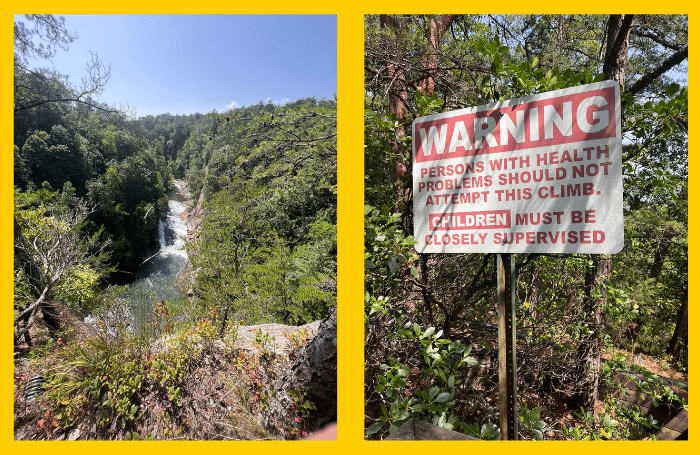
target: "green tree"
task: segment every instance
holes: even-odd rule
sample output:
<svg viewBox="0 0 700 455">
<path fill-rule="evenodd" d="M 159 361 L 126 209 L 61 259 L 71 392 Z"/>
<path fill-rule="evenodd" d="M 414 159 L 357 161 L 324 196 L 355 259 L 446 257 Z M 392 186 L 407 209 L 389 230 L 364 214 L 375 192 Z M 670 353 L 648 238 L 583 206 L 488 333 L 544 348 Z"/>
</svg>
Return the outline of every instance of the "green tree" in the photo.
<svg viewBox="0 0 700 455">
<path fill-rule="evenodd" d="M 319 319 L 335 303 L 336 289 L 336 128 L 335 101 L 309 98 L 278 106 L 269 103 L 234 109 L 225 113 L 212 113 L 198 120 L 175 161 L 176 171 L 187 166 L 186 176 L 191 190 L 205 206 L 201 237 L 190 249 L 194 273 L 194 289 L 203 303 L 216 305 L 222 318 L 243 318 L 247 321 L 301 323 Z"/>
<path fill-rule="evenodd" d="M 96 210 L 89 220 L 96 226 L 105 226 L 107 234 L 113 239 L 112 253 L 115 265 L 119 265 L 120 270 L 134 271 L 141 262 L 146 249 L 158 240 L 158 223 L 168 207 L 167 192 L 171 185 L 172 175 L 163 157 L 158 155 L 155 150 L 151 149 L 128 157 L 123 161 L 112 164 L 104 174 L 88 183 L 88 195 L 96 205 Z"/>
<path fill-rule="evenodd" d="M 72 136 L 68 130 L 60 125 L 53 125 L 50 134 L 43 131 L 36 131 L 30 135 L 22 148 L 22 159 L 26 162 L 33 181 L 38 184 L 45 181 L 55 188 L 61 188 L 65 182 L 74 182 L 80 193 L 84 193 L 84 183 L 92 174 L 87 158 L 84 154 L 76 137 Z"/>
<path fill-rule="evenodd" d="M 196 272 L 194 284 L 198 294 L 207 305 L 215 307 L 220 317 L 221 330 L 223 330 L 228 319 L 243 320 L 250 324 L 275 321 L 280 304 L 273 305 L 268 298 L 282 280 L 282 275 L 288 268 L 284 260 L 286 255 L 284 249 L 280 250 L 279 239 L 262 223 L 258 223 L 250 214 L 262 192 L 249 185 L 240 195 L 245 196 L 233 204 L 223 192 L 208 203 L 208 213 L 203 222 L 203 236 L 191 246 L 192 267 Z M 279 267 L 271 267 L 268 262 L 270 250 L 274 250 L 273 261 Z"/>
<path fill-rule="evenodd" d="M 61 297 L 66 289 L 75 283 L 75 279 L 67 278 L 91 271 L 98 273 L 103 271 L 106 257 L 103 253 L 109 242 L 101 240 L 101 230 L 90 236 L 85 236 L 82 229 L 90 208 L 84 201 L 71 197 L 71 187 L 67 186 L 68 196 L 59 199 L 57 193 L 42 189 L 35 193 L 16 192 L 15 239 L 15 304 L 17 312 L 15 316 L 15 347 L 21 338 L 31 345 L 29 330 L 36 320 L 37 314 L 40 310 L 52 336 L 56 336 L 60 328 L 60 321 L 51 299 Z M 70 205 L 63 205 L 61 201 L 69 201 Z M 86 287 L 94 286 L 94 282 Z"/>
</svg>

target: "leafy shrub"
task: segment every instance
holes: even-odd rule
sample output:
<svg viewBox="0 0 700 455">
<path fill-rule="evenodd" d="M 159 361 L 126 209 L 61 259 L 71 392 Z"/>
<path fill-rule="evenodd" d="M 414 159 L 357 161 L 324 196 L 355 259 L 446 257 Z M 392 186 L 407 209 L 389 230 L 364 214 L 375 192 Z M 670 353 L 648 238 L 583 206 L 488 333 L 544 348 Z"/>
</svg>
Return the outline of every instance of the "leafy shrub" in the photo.
<svg viewBox="0 0 700 455">
<path fill-rule="evenodd" d="M 394 358 L 389 358 L 389 364 L 382 364 L 380 368 L 386 372 L 378 378 L 378 384 L 374 391 L 381 394 L 383 398 L 381 405 L 382 414 L 377 421 L 366 430 L 366 435 L 370 436 L 378 432 L 387 425 L 389 434 L 393 433 L 404 423 L 412 418 L 429 421 L 442 428 L 452 430 L 461 425 L 460 421 L 451 411 L 455 405 L 455 392 L 461 381 L 461 371 L 464 366 L 473 366 L 479 364 L 474 358 L 469 356 L 472 346 L 442 338 L 442 331 L 435 332 L 434 326 L 422 331 L 418 324 L 407 322 L 397 336 L 418 341 L 423 361 L 421 368 L 421 387 L 412 394 L 407 390 L 407 383 L 410 373 L 409 367 Z"/>
</svg>

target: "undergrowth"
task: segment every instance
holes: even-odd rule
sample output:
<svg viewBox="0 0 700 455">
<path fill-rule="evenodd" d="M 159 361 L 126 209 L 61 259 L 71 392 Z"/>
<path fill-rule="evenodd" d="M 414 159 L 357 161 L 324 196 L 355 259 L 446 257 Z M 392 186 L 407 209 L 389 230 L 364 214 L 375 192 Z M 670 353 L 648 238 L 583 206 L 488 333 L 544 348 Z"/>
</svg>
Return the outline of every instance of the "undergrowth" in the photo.
<svg viewBox="0 0 700 455">
<path fill-rule="evenodd" d="M 228 320 L 223 331 L 218 330 L 215 312 L 191 324 L 176 324 L 170 302 L 160 302 L 154 306 L 150 322 L 134 332 L 125 322 L 107 327 L 105 321 L 99 320 L 97 335 L 83 336 L 66 331 L 56 342 L 50 340 L 32 352 L 29 364 L 15 381 L 15 438 L 20 439 L 293 439 L 306 435 L 305 418 L 313 405 L 304 398 L 302 391 L 293 391 L 293 409 L 265 428 L 259 422 L 258 416 L 265 413 L 276 392 L 272 385 L 288 358 L 270 348 L 270 336 L 264 333 L 258 334 L 260 353 L 248 353 L 234 348 L 240 323 Z M 22 395 L 29 378 L 43 372 L 43 393 L 28 400 Z M 301 345 L 300 336 L 296 336 L 297 347 Z M 18 424 L 25 429 L 17 434 Z"/>
</svg>

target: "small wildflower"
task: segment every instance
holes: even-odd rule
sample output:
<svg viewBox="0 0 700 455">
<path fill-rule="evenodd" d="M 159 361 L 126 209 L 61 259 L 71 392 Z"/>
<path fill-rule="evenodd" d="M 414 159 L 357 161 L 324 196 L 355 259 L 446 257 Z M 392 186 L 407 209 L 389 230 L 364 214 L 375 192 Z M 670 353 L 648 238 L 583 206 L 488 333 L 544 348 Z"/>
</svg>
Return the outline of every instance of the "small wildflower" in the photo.
<svg viewBox="0 0 700 455">
<path fill-rule="evenodd" d="M 297 416 L 297 417 L 294 418 L 295 422 L 299 423 L 301 422 L 301 418 Z"/>
</svg>

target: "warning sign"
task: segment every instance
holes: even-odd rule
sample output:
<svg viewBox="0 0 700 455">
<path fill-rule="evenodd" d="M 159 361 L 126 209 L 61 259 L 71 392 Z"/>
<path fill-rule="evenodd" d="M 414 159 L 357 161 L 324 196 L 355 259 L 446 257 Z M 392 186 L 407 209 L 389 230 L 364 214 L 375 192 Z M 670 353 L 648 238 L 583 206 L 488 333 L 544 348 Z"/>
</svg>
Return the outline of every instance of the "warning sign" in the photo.
<svg viewBox="0 0 700 455">
<path fill-rule="evenodd" d="M 622 153 L 619 85 L 612 80 L 486 105 L 418 118 L 413 122 L 413 184 L 414 228 L 418 252 L 465 253 L 487 252 L 494 253 L 617 253 L 624 245 L 621 157 Z"/>
</svg>

